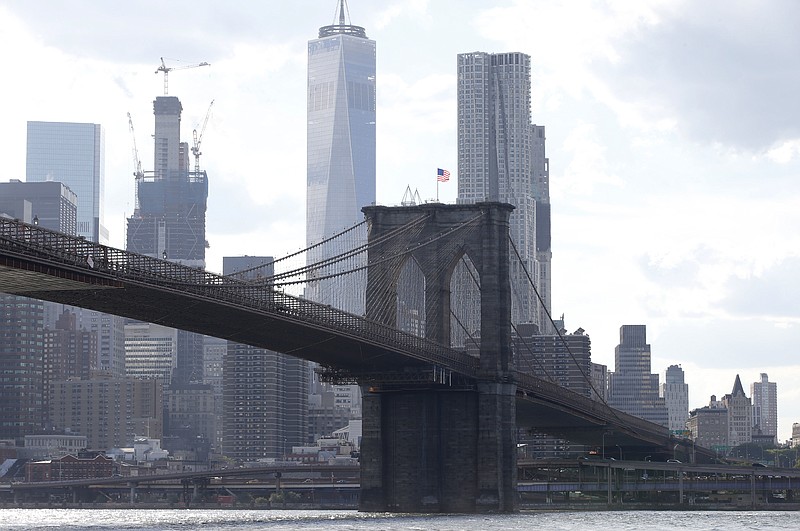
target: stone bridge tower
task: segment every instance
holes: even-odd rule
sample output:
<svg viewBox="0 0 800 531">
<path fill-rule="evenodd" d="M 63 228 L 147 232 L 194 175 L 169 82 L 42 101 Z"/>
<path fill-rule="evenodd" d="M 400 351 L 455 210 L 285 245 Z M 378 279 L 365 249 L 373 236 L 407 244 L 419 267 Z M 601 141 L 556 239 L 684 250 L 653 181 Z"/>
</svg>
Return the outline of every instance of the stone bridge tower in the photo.
<svg viewBox="0 0 800 531">
<path fill-rule="evenodd" d="M 397 280 L 406 261 L 414 258 L 425 279 L 425 338 L 450 345 L 450 289 L 452 272 L 465 254 L 472 261 L 480 280 L 480 369 L 478 379 L 421 384 L 374 384 L 363 388 L 363 431 L 361 449 L 361 510 L 407 512 L 508 512 L 516 510 L 516 457 L 515 386 L 511 373 L 513 366 L 510 331 L 511 303 L 509 276 L 509 216 L 514 206 L 501 203 L 482 203 L 467 205 L 428 204 L 408 207 L 373 206 L 362 208 L 369 222 L 370 252 L 366 299 L 366 317 L 396 327 Z M 381 243 L 385 234 L 425 217 L 415 229 Z"/>
</svg>

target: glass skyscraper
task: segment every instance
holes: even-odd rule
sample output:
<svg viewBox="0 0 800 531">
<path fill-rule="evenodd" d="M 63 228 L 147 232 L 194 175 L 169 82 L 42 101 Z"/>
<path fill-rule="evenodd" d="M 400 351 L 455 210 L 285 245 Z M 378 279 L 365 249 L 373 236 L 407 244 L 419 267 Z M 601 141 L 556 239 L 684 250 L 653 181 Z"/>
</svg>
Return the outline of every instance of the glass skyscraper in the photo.
<svg viewBox="0 0 800 531">
<path fill-rule="evenodd" d="M 307 155 L 307 246 L 311 246 L 363 220 L 362 206 L 374 204 L 376 197 L 376 42 L 367 38 L 364 28 L 346 24 L 342 4 L 338 24 L 320 27 L 319 38 L 308 42 Z M 323 281 L 308 285 L 306 297 L 358 314 L 363 313 L 363 297 L 353 298 L 354 289 L 341 288 L 341 279 L 335 289 Z M 313 263 L 334 253 L 329 248 L 309 251 L 308 262 Z"/>
<path fill-rule="evenodd" d="M 545 155 L 545 127 L 531 124 L 531 60 L 528 54 L 472 52 L 458 55 L 457 67 L 458 137 L 458 202 L 467 204 L 483 201 L 500 201 L 515 205 L 510 222 L 510 235 L 520 255 L 519 261 L 514 254 L 511 258 L 512 306 L 512 323 L 535 323 L 543 334 L 554 333 L 543 308 L 550 310 L 551 298 L 550 264 L 551 260 L 550 235 L 549 163 Z M 535 284 L 539 297 L 533 289 L 528 273 Z M 522 268 L 523 263 L 528 274 Z"/>
<path fill-rule="evenodd" d="M 104 224 L 104 211 L 105 145 L 103 128 L 100 124 L 28 121 L 27 126 L 26 182 L 55 181 L 65 183 L 78 197 L 78 215 L 77 234 L 91 241 L 104 244 L 108 244 L 108 232 Z"/>
<path fill-rule="evenodd" d="M 368 39 L 364 28 L 345 23 L 345 2 L 340 0 L 338 23 L 321 27 L 317 38 L 308 42 L 307 121 L 307 214 L 306 218 L 307 244 L 309 248 L 364 220 L 361 208 L 376 202 L 376 42 Z M 346 266 L 333 265 L 322 271 L 315 271 L 312 275 L 322 279 L 307 283 L 305 291 L 306 298 L 359 315 L 365 312 L 366 273 L 350 274 L 334 278 L 323 278 L 364 264 L 352 262 Z M 334 393 L 337 407 L 353 416 L 360 415 L 360 390 L 358 386 L 336 385 L 330 391 Z M 307 260 L 311 265 L 348 249 L 337 249 L 335 245 L 322 245 L 308 251 Z M 363 225 L 345 245 L 351 249 L 367 242 L 367 230 Z M 318 393 L 324 390 L 314 387 L 313 392 Z"/>
</svg>

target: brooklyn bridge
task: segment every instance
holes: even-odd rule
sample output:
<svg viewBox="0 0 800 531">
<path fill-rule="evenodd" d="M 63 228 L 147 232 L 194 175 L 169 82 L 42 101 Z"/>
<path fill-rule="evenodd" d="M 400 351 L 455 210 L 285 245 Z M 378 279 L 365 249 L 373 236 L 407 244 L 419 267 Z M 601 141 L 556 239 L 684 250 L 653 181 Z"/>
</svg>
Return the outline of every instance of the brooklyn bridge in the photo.
<svg viewBox="0 0 800 531">
<path fill-rule="evenodd" d="M 13 220 L 0 219 L 0 291 L 102 311 L 276 351 L 318 363 L 320 376 L 331 381 L 357 383 L 363 388 L 360 509 L 372 511 L 427 512 L 506 512 L 515 510 L 517 482 L 517 432 L 529 429 L 589 445 L 623 451 L 627 459 L 682 459 L 709 463 L 715 453 L 670 435 L 668 429 L 613 409 L 603 402 L 561 387 L 531 367 L 518 367 L 512 348 L 512 298 L 508 275 L 516 252 L 509 235 L 510 204 L 482 203 L 473 205 L 432 204 L 400 207 L 364 207 L 366 242 L 287 273 L 226 276 L 109 247 Z M 360 316 L 287 293 L 287 286 L 302 283 L 308 290 L 349 275 L 361 275 L 364 281 L 348 284 L 361 287 L 365 310 Z M 476 328 L 466 337 L 455 314 L 453 274 L 461 269 L 473 283 Z M 414 283 L 422 301 L 410 327 L 403 281 L 411 265 L 419 281 Z"/>
</svg>

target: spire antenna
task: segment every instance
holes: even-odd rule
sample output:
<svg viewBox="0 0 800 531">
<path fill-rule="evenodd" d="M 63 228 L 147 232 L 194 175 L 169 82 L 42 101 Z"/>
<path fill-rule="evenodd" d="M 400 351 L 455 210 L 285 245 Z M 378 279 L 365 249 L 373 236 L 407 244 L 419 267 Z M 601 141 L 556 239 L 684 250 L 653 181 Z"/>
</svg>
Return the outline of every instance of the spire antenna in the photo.
<svg viewBox="0 0 800 531">
<path fill-rule="evenodd" d="M 319 29 L 319 38 L 327 37 L 335 35 L 347 35 L 362 38 L 367 38 L 364 28 L 359 26 L 355 26 L 347 22 L 350 20 L 349 9 L 346 0 L 340 0 L 337 2 L 338 16 L 338 22 L 334 12 L 334 17 L 333 24 L 329 26 L 324 26 Z"/>
</svg>

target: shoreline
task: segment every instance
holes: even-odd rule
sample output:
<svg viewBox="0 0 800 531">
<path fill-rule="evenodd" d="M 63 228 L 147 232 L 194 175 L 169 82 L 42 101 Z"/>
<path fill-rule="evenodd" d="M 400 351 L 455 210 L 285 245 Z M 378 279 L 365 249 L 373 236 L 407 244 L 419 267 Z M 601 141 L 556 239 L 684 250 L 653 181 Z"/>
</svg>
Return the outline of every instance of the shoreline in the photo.
<svg viewBox="0 0 800 531">
<path fill-rule="evenodd" d="M 222 505 L 215 503 L 195 503 L 187 505 L 178 503 L 149 503 L 143 502 L 132 505 L 127 503 L 0 503 L 0 511 L 6 509 L 48 509 L 125 510 L 183 510 L 187 511 L 204 510 L 218 510 L 227 511 L 246 510 L 269 511 L 358 511 L 358 506 L 349 504 L 332 505 L 302 504 L 280 504 L 273 507 L 268 504 L 250 504 Z M 521 504 L 516 513 L 573 512 L 601 512 L 656 511 L 671 512 L 680 511 L 691 512 L 695 511 L 718 512 L 783 512 L 800 511 L 800 503 L 778 503 L 749 506 L 730 504 L 656 504 L 652 503 L 630 504 L 620 505 L 590 504 Z"/>
</svg>

